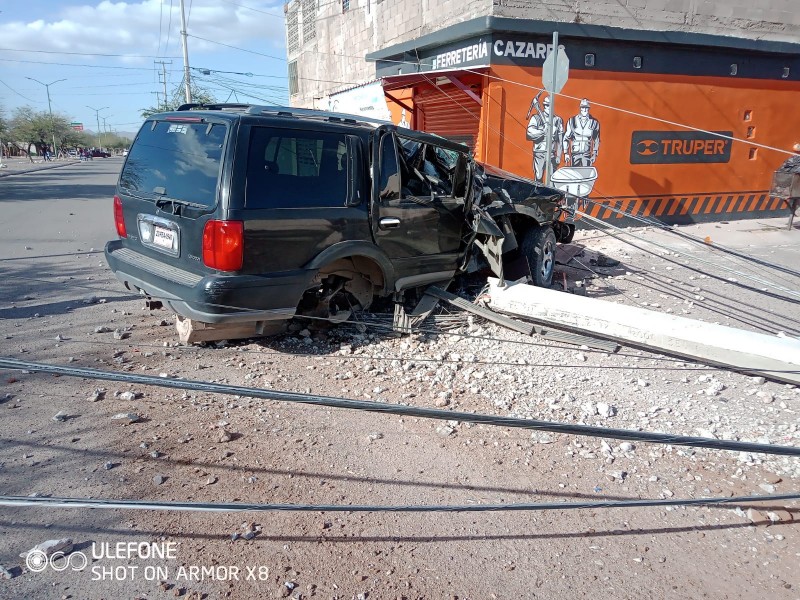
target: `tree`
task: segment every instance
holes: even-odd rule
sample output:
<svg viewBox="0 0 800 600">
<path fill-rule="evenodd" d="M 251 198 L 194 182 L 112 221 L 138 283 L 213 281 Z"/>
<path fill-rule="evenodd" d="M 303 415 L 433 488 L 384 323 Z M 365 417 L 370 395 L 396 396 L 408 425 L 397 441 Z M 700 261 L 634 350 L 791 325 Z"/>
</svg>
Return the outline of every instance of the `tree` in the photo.
<svg viewBox="0 0 800 600">
<path fill-rule="evenodd" d="M 0 159 L 7 154 L 4 149 L 7 147 L 8 141 L 8 123 L 5 118 L 4 108 L 0 106 L 0 154 Z M 0 163 L 2 163 L 1 159 Z"/>
<path fill-rule="evenodd" d="M 73 132 L 68 118 L 60 114 L 54 113 L 51 118 L 49 113 L 44 111 L 38 112 L 27 106 L 23 106 L 15 110 L 11 120 L 9 136 L 14 144 L 30 157 L 32 147 L 40 149 L 43 144 L 51 144 L 54 136 L 57 145 L 62 145 L 64 139 Z"/>
<path fill-rule="evenodd" d="M 141 114 L 143 118 L 147 118 L 153 114 L 157 113 L 177 110 L 178 107 L 185 103 L 184 89 L 183 84 L 174 90 L 169 101 L 163 104 L 152 106 L 141 110 Z M 206 104 L 212 104 L 218 102 L 213 93 L 192 83 L 191 91 L 193 103 Z"/>
</svg>

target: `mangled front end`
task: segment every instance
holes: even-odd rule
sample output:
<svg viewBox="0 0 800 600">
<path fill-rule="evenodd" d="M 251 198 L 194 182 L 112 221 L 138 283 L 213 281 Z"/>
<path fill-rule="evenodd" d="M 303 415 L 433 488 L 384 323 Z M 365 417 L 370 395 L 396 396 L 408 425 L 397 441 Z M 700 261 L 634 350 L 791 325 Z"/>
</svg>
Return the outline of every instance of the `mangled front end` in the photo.
<svg viewBox="0 0 800 600">
<path fill-rule="evenodd" d="M 473 181 L 473 202 L 471 214 L 471 221 L 475 246 L 480 249 L 489 267 L 502 280 L 505 275 L 513 278 L 532 276 L 530 262 L 521 248 L 521 241 L 533 231 L 551 227 L 557 241 L 569 241 L 574 231 L 574 212 L 568 209 L 565 192 L 538 184 L 534 181 L 489 165 L 475 163 L 475 173 Z M 480 266 L 472 262 L 470 271 Z"/>
</svg>

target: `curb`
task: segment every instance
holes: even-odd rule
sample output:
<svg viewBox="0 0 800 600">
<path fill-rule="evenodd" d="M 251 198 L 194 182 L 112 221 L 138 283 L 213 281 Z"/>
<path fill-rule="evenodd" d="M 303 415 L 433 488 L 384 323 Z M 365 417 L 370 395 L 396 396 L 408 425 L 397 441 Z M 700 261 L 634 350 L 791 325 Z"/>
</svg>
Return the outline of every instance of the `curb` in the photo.
<svg viewBox="0 0 800 600">
<path fill-rule="evenodd" d="M 5 177 L 9 177 L 15 175 L 24 174 L 46 170 L 58 168 L 75 164 L 79 164 L 79 161 L 71 161 L 68 162 L 34 168 L 30 168 L 22 170 L 16 170 L 4 172 L 0 169 L 0 178 Z"/>
</svg>

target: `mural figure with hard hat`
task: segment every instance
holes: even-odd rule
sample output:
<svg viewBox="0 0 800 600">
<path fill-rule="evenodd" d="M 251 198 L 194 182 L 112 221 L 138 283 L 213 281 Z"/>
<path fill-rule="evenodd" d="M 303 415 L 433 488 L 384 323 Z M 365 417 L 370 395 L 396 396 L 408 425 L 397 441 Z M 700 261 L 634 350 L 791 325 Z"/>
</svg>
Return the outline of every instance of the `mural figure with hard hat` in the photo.
<svg viewBox="0 0 800 600">
<path fill-rule="evenodd" d="M 600 145 L 600 122 L 590 114 L 590 102 L 585 98 L 580 101 L 579 114 L 568 119 L 566 133 L 563 139 L 563 148 L 565 164 L 569 166 L 580 167 L 592 167 L 596 161 Z"/>
<path fill-rule="evenodd" d="M 540 91 L 533 99 L 526 115 L 528 122 L 525 137 L 533 142 L 533 169 L 536 182 L 544 183 L 545 169 L 547 162 L 547 135 L 552 135 L 550 163 L 548 169 L 552 175 L 561 162 L 562 142 L 564 134 L 564 126 L 562 117 L 554 115 L 553 120 L 553 130 L 549 131 L 550 127 L 549 123 L 551 106 L 551 100 L 549 96 L 545 97 L 540 106 L 539 99 L 544 91 Z"/>
</svg>

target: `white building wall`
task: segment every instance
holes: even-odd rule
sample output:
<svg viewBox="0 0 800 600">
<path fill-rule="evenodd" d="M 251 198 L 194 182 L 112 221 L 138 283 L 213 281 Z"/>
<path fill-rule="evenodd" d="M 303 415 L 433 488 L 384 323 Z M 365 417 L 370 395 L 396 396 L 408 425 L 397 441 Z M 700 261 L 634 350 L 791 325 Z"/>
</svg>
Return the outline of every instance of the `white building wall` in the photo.
<svg viewBox="0 0 800 600">
<path fill-rule="evenodd" d="M 795 0 L 678 0 L 493 0 L 493 16 L 571 22 L 660 31 L 680 31 L 776 41 L 800 42 L 800 3 Z"/>
<path fill-rule="evenodd" d="M 298 50 L 294 50 L 287 31 L 288 60 L 298 62 L 298 93 L 291 96 L 291 105 L 326 109 L 328 95 L 373 80 L 376 66 L 363 60 L 367 53 L 414 39 L 446 27 L 481 16 L 492 16 L 611 26 L 640 30 L 678 31 L 800 43 L 800 0 L 639 0 L 349 0 L 349 11 L 342 13 L 342 0 L 292 0 L 285 5 L 285 11 L 299 10 Z M 310 40 L 303 39 L 303 18 L 314 18 L 315 36 Z M 302 14 L 306 6 L 310 15 Z"/>
<path fill-rule="evenodd" d="M 289 52 L 288 61 L 298 60 L 299 94 L 291 96 L 291 105 L 315 108 L 326 108 L 328 95 L 375 79 L 375 65 L 364 60 L 367 53 L 389 46 L 411 40 L 451 25 L 491 13 L 491 0 L 350 0 L 350 9 L 343 14 L 341 0 L 317 0 L 316 37 L 309 42 L 300 41 L 300 52 Z M 308 0 L 293 0 L 286 5 L 285 11 L 297 10 Z M 302 24 L 298 29 L 302 35 Z M 291 47 L 287 39 L 287 48 Z"/>
</svg>

